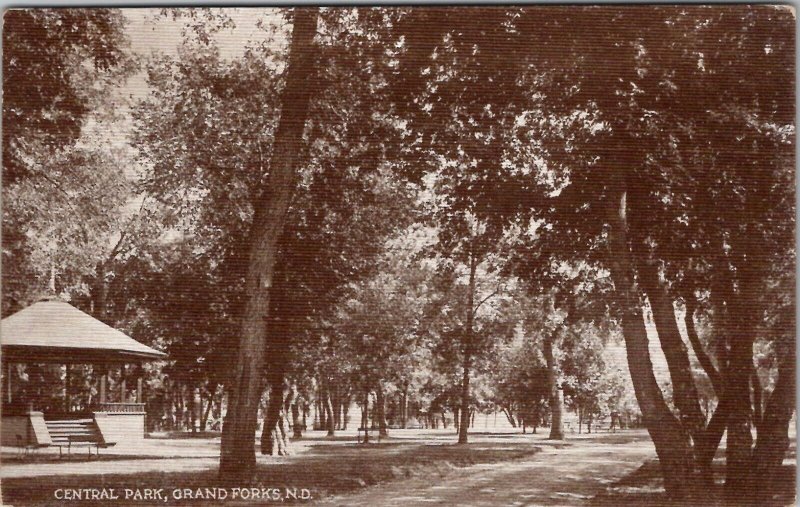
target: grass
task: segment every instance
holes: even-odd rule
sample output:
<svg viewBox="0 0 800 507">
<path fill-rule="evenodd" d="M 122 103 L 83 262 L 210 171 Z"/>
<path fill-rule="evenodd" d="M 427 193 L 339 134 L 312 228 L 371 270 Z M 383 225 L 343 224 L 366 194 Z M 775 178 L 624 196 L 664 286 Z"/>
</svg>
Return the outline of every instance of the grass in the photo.
<svg viewBox="0 0 800 507">
<path fill-rule="evenodd" d="M 221 484 L 215 470 L 195 472 L 76 475 L 33 478 L 5 479 L 2 485 L 2 498 L 4 503 L 18 505 L 62 505 L 54 496 L 56 489 L 113 488 L 119 495 L 125 489 L 164 488 L 168 492 L 176 488 L 254 487 L 261 488 L 306 488 L 314 499 L 356 491 L 364 487 L 387 481 L 418 476 L 444 476 L 456 468 L 485 463 L 513 460 L 534 455 L 540 449 L 530 444 L 476 443 L 463 446 L 400 442 L 390 440 L 377 444 L 344 446 L 320 444 L 315 445 L 311 455 L 275 463 L 259 464 L 256 475 L 251 482 L 239 484 Z M 188 505 L 214 504 L 214 501 L 178 500 L 170 498 L 169 503 L 182 503 Z M 103 505 L 96 500 L 83 503 Z"/>
</svg>

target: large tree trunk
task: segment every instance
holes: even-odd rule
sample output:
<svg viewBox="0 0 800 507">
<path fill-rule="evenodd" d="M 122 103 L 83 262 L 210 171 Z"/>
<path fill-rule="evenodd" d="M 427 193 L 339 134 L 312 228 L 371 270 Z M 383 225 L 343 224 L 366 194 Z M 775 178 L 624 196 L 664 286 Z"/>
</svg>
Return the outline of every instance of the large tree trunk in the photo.
<svg viewBox="0 0 800 507">
<path fill-rule="evenodd" d="M 695 482 L 693 455 L 690 440 L 678 421 L 671 413 L 656 379 L 649 353 L 648 338 L 641 307 L 639 291 L 635 281 L 632 259 L 628 239 L 626 192 L 621 186 L 622 182 L 618 180 L 619 189 L 611 195 L 608 209 L 609 235 L 609 248 L 608 263 L 615 288 L 615 295 L 622 317 L 622 328 L 625 341 L 628 364 L 636 397 L 643 416 L 643 421 L 654 443 L 661 467 L 666 492 L 671 498 L 680 499 L 691 495 Z"/>
<path fill-rule="evenodd" d="M 717 343 L 716 356 L 718 366 L 714 375 L 713 364 L 709 364 L 710 358 L 701 360 L 711 380 L 718 398 L 717 407 L 706 427 L 704 434 L 696 443 L 696 454 L 700 470 L 707 475 L 703 478 L 707 483 L 714 479 L 711 475 L 711 466 L 720 443 L 727 426 L 728 416 L 731 410 L 730 394 L 725 392 L 729 367 L 729 354 L 727 348 L 730 336 L 729 329 L 729 316 L 728 307 L 733 298 L 732 279 L 729 273 L 728 276 L 716 276 L 712 281 L 712 289 L 710 295 L 714 316 L 714 331 Z M 692 294 L 684 298 L 687 302 L 687 331 L 689 338 L 696 350 L 698 357 L 706 354 L 695 332 L 693 318 L 689 317 L 689 312 L 694 313 L 694 298 Z M 720 257 L 714 261 L 721 264 L 727 261 Z"/>
<path fill-rule="evenodd" d="M 735 501 L 741 500 L 743 492 L 747 491 L 753 464 L 753 437 L 751 433 L 753 414 L 750 385 L 750 380 L 753 367 L 753 345 L 755 336 L 761 320 L 753 292 L 757 290 L 756 279 L 758 271 L 755 256 L 749 256 L 736 266 L 737 278 L 737 292 L 733 300 L 733 310 L 730 315 L 731 325 L 728 330 L 730 341 L 729 364 L 726 379 L 726 393 L 730 402 L 730 411 L 728 415 L 726 457 L 726 476 L 725 491 L 728 498 Z"/>
<path fill-rule="evenodd" d="M 789 338 L 788 350 L 781 350 L 778 369 L 778 378 L 774 389 L 766 402 L 764 417 L 760 425 L 753 460 L 754 465 L 751 476 L 751 484 L 748 490 L 754 493 L 754 504 L 765 505 L 771 498 L 771 494 L 774 489 L 773 482 L 782 463 L 789 445 L 789 426 L 794 410 L 796 365 L 794 340 Z"/>
<path fill-rule="evenodd" d="M 710 486 L 713 480 L 711 462 L 700 458 L 696 443 L 702 441 L 710 446 L 714 441 L 714 435 L 706 436 L 706 418 L 702 410 L 699 397 L 692 373 L 688 350 L 682 338 L 679 330 L 672 299 L 659 279 L 658 267 L 648 259 L 641 259 L 638 265 L 639 280 L 649 300 L 660 343 L 666 359 L 673 388 L 673 398 L 679 414 L 680 425 L 690 438 L 690 448 L 694 465 L 694 472 L 699 480 Z M 690 331 L 694 330 L 692 325 Z"/>
<path fill-rule="evenodd" d="M 474 345 L 472 335 L 473 331 L 475 284 L 475 279 L 477 264 L 477 259 L 473 252 L 470 252 L 469 262 L 470 264 L 467 309 L 466 324 L 463 338 L 464 342 L 463 347 L 463 371 L 461 391 L 460 423 L 458 426 L 458 444 L 464 444 L 468 443 L 470 392 L 469 386 L 470 378 L 470 372 Z"/>
<path fill-rule="evenodd" d="M 563 419 L 563 407 L 562 392 L 558 385 L 558 370 L 553 351 L 553 342 L 555 338 L 554 334 L 545 338 L 544 345 L 544 352 L 547 368 L 547 375 L 549 398 L 551 413 L 550 439 L 560 440 L 564 440 Z"/>
<path fill-rule="evenodd" d="M 259 200 L 255 203 L 253 223 L 249 234 L 250 244 L 248 267 L 245 282 L 246 305 L 243 313 L 241 334 L 235 362 L 235 369 L 230 384 L 228 407 L 221 441 L 220 475 L 225 478 L 241 480 L 252 476 L 256 463 L 254 440 L 257 422 L 258 405 L 264 386 L 262 378 L 265 361 L 268 309 L 278 243 L 294 188 L 304 128 L 308 112 L 311 93 L 310 79 L 314 58 L 313 39 L 316 32 L 318 8 L 295 8 L 294 23 L 284 87 L 281 96 L 281 113 L 274 140 L 268 180 Z"/>
<path fill-rule="evenodd" d="M 714 479 L 711 475 L 711 466 L 716 453 L 727 425 L 728 414 L 730 413 L 730 402 L 728 396 L 723 392 L 715 410 L 704 432 L 695 443 L 696 448 L 695 452 L 698 462 L 698 467 L 705 476 L 703 478 L 707 483 Z"/>
<path fill-rule="evenodd" d="M 679 331 L 672 299 L 659 281 L 658 267 L 649 260 L 642 260 L 638 265 L 639 280 L 649 300 L 660 343 L 666 359 L 673 387 L 673 398 L 680 415 L 680 423 L 694 441 L 704 432 L 705 418 L 702 411 L 696 387 L 692 375 L 688 351 Z"/>
</svg>

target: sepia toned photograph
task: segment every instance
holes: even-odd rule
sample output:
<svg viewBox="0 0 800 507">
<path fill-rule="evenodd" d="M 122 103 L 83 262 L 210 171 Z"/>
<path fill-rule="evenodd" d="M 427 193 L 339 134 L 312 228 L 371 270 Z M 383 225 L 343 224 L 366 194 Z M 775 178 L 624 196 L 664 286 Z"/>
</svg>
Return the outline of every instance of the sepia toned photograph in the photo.
<svg viewBox="0 0 800 507">
<path fill-rule="evenodd" d="M 796 255 L 795 8 L 781 4 L 511 5 L 161 8 L 8 8 L 2 14 L 2 260 L 0 504 L 12 506 L 110 505 L 565 506 L 791 506 L 796 500 Z"/>
</svg>

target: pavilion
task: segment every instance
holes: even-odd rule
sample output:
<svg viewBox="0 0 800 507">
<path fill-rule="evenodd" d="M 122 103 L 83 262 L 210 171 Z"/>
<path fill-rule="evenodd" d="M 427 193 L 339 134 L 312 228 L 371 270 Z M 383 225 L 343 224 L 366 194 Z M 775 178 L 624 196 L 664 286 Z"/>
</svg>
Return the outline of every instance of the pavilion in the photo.
<svg viewBox="0 0 800 507">
<path fill-rule="evenodd" d="M 55 443 L 68 428 L 79 428 L 96 436 L 102 444 L 111 445 L 143 439 L 145 430 L 145 406 L 143 399 L 141 366 L 137 371 L 135 396 L 127 389 L 125 372 L 127 365 L 166 359 L 165 354 L 141 343 L 63 301 L 51 299 L 40 301 L 4 319 L 0 324 L 0 340 L 5 387 L 1 429 L 3 446 L 47 446 Z M 55 410 L 51 407 L 45 412 L 18 393 L 15 400 L 13 388 L 14 376 L 13 367 L 19 364 L 51 364 L 65 365 L 64 408 Z M 99 401 L 76 410 L 71 402 L 70 375 L 71 366 L 76 364 L 93 365 L 92 374 L 99 372 Z M 116 396 L 107 389 L 109 368 L 119 368 L 121 373 Z"/>
</svg>

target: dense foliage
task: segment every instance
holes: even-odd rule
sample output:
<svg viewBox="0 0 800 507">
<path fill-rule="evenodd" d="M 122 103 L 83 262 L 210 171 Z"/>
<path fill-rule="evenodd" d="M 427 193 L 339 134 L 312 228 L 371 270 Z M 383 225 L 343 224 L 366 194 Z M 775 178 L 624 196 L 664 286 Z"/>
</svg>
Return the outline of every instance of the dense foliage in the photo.
<svg viewBox="0 0 800 507">
<path fill-rule="evenodd" d="M 4 178 L 3 313 L 15 312 L 48 289 L 170 355 L 168 364 L 147 367 L 150 421 L 163 428 L 219 429 L 224 416 L 223 472 L 253 465 L 248 435 L 262 419 L 262 453 L 289 453 L 287 428 L 300 438 L 313 406 L 316 427 L 329 432 L 355 427 L 453 426 L 464 444 L 476 413 L 502 412 L 512 427 L 551 427 L 551 437 L 563 438 L 564 419 L 573 412 L 581 430 L 614 420 L 646 426 L 661 459 L 667 493 L 681 499 L 701 494 L 711 479 L 711 461 L 726 432 L 727 483 L 730 494 L 746 489 L 757 497 L 786 450 L 794 387 L 794 17 L 789 10 L 769 6 L 544 7 L 307 9 L 270 12 L 261 35 L 234 58 L 224 54 L 215 37 L 236 24 L 220 11 L 165 11 L 162 18 L 186 26 L 176 54 L 153 54 L 144 61 L 148 93 L 130 110 L 131 136 L 123 153 L 84 133 L 86 122 L 114 116 L 110 88 L 135 70 L 126 43 L 123 13 L 111 10 L 9 11 L 4 32 Z M 665 360 L 651 358 L 650 342 L 657 341 Z M 135 162 L 141 171 L 125 171 L 120 162 Z M 361 406 L 362 421 L 354 421 L 350 408 Z M 32 368 L 31 380 L 49 374 Z"/>
</svg>

